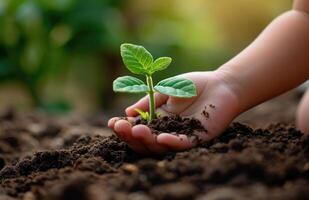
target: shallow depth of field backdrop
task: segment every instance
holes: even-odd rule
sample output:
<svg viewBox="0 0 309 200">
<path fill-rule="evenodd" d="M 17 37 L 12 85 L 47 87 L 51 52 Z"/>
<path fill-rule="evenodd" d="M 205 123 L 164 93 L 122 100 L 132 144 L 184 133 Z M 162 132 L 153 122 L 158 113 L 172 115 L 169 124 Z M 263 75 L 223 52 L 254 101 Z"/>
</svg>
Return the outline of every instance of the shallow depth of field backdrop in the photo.
<svg viewBox="0 0 309 200">
<path fill-rule="evenodd" d="M 269 0 L 265 1 L 257 0 L 194 0 L 190 1 L 178 0 L 0 0 L 0 110 L 9 106 L 13 106 L 20 110 L 27 110 L 35 108 L 49 112 L 58 113 L 78 112 L 83 113 L 92 113 L 100 111 L 119 114 L 126 105 L 134 101 L 136 97 L 116 94 L 112 92 L 112 82 L 115 77 L 129 72 L 122 65 L 119 53 L 119 45 L 124 42 L 130 42 L 143 45 L 157 56 L 169 56 L 173 58 L 173 62 L 169 69 L 158 74 L 159 78 L 163 78 L 185 72 L 197 70 L 212 70 L 219 66 L 236 54 L 252 41 L 274 17 L 291 8 L 292 0 Z"/>
</svg>

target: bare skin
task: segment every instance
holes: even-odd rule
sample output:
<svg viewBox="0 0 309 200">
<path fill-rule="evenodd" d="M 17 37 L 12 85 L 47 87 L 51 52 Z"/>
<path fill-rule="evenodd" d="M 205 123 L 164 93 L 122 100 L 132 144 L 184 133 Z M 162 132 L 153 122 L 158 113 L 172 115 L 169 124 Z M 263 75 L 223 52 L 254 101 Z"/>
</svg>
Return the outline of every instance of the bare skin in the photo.
<svg viewBox="0 0 309 200">
<path fill-rule="evenodd" d="M 213 72 L 195 72 L 181 75 L 191 80 L 196 84 L 198 96 L 190 99 L 183 99 L 171 97 L 160 94 L 156 94 L 157 110 L 160 114 L 170 114 L 168 113 L 178 114 L 184 117 L 193 117 L 200 120 L 207 130 L 207 134 L 202 134 L 201 136 L 203 140 L 209 140 L 219 135 L 226 127 L 235 116 L 239 107 L 237 98 L 229 86 L 229 84 L 222 80 L 223 77 L 219 71 Z M 146 125 L 137 125 L 133 127 L 131 125 L 127 120 L 120 120 L 116 117 L 111 119 L 108 124 L 109 127 L 114 129 L 116 133 L 123 141 L 127 142 L 129 146 L 137 152 L 146 154 L 153 153 L 163 153 L 172 150 L 177 151 L 187 149 L 193 147 L 195 144 L 191 142 L 191 139 L 184 135 L 177 136 L 166 133 L 162 133 L 156 137 Z M 138 114 L 134 109 L 137 108 L 144 110 L 148 110 L 148 97 L 146 97 L 126 109 L 126 113 L 129 117 L 128 119 L 133 121 Z M 201 113 L 205 106 L 208 106 L 207 110 L 210 117 L 206 118 Z M 214 108 L 210 108 L 210 104 L 217 106 Z"/>
<path fill-rule="evenodd" d="M 309 78 L 309 0 L 296 0 L 292 10 L 283 14 L 273 21 L 260 35 L 255 41 L 239 54 L 214 72 L 196 72 L 180 75 L 192 80 L 196 84 L 198 92 L 198 96 L 190 99 L 182 99 L 165 96 L 166 95 L 156 94 L 157 109 L 162 113 L 167 114 L 171 113 L 186 117 L 194 117 L 201 120 L 208 132 L 201 135 L 204 141 L 209 140 L 221 134 L 234 118 L 243 112 L 261 103 L 287 91 L 297 86 Z M 137 125 L 133 127 L 129 121 L 133 121 L 138 114 L 133 110 L 136 108 L 143 110 L 148 110 L 148 99 L 145 97 L 133 105 L 127 108 L 126 113 L 128 117 L 128 121 L 123 119 L 115 118 L 110 119 L 108 125 L 124 141 L 135 151 L 144 154 L 160 154 L 169 151 L 178 151 L 190 148 L 196 145 L 191 139 L 184 135 L 177 136 L 167 133 L 162 133 L 156 137 L 146 125 Z M 297 126 L 305 133 L 309 133 L 309 93 L 308 91 L 301 103 L 297 116 Z M 201 111 L 209 104 L 214 104 L 217 108 L 208 110 L 210 118 L 207 119 L 201 115 Z"/>
</svg>

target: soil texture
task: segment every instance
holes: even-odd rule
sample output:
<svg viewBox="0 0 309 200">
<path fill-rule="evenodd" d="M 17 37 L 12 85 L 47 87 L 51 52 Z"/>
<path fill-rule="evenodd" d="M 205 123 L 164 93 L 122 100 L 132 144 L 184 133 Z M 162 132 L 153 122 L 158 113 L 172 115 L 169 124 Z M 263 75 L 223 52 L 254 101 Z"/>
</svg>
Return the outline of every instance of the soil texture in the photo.
<svg viewBox="0 0 309 200">
<path fill-rule="evenodd" d="M 190 136 L 197 136 L 199 132 L 200 133 L 204 133 L 208 131 L 204 128 L 199 120 L 192 118 L 183 118 L 177 115 L 172 115 L 174 116 L 168 116 L 160 117 L 151 121 L 148 123 L 147 121 L 142 119 L 138 119 L 135 123 L 136 124 L 143 124 L 148 126 L 152 131 L 152 133 L 156 134 L 165 133 L 180 134 L 184 134 Z"/>
<path fill-rule="evenodd" d="M 93 119 L 57 119 L 36 114 L 19 115 L 11 111 L 0 115 L 0 199 L 7 200 L 21 199 L 26 200 L 168 200 L 183 200 L 187 199 L 208 200 L 283 199 L 303 200 L 309 198 L 309 137 L 296 130 L 294 126 L 286 124 L 274 124 L 265 129 L 254 129 L 239 123 L 234 123 L 218 138 L 187 151 L 175 153 L 170 153 L 161 157 L 141 157 L 129 149 L 127 145 L 114 136 L 104 125 Z M 160 120 L 153 122 L 155 127 L 169 128 L 171 132 L 180 132 L 186 129 L 182 126 L 189 126 L 193 130 L 201 128 L 200 124 L 187 120 L 181 121 L 177 118 L 175 123 L 168 120 Z"/>
</svg>

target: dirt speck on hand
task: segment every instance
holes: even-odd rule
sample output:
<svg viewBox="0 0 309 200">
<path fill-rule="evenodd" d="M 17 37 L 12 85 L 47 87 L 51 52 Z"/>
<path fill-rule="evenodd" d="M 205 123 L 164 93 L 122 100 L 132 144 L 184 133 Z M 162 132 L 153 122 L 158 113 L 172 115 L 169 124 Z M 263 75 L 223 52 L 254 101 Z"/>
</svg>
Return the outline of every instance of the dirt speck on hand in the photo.
<svg viewBox="0 0 309 200">
<path fill-rule="evenodd" d="M 212 104 L 210 104 L 209 107 L 214 108 L 216 108 L 216 106 Z"/>
<path fill-rule="evenodd" d="M 203 110 L 201 114 L 204 116 L 205 116 L 206 119 L 209 119 L 209 113 L 205 110 Z"/>
</svg>

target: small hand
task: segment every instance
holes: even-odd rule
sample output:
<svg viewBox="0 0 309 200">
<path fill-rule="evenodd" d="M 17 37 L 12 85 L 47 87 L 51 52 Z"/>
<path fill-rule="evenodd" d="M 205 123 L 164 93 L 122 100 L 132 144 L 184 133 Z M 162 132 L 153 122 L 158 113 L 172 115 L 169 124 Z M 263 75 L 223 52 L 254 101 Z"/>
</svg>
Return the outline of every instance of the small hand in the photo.
<svg viewBox="0 0 309 200">
<path fill-rule="evenodd" d="M 238 105 L 239 101 L 237 96 L 235 93 L 224 79 L 224 73 L 217 71 L 212 72 L 194 72 L 181 75 L 183 77 L 190 79 L 195 83 L 197 90 L 197 96 L 189 99 L 171 97 L 158 93 L 155 95 L 157 111 L 162 115 L 176 114 L 182 116 L 182 117 L 195 118 L 201 121 L 207 132 L 199 134 L 202 141 L 206 141 L 212 139 L 220 134 L 239 113 Z M 117 136 L 124 141 L 135 151 L 142 154 L 162 154 L 168 151 L 180 151 L 194 147 L 197 143 L 193 139 L 188 137 L 185 135 L 178 135 L 178 136 L 168 133 L 162 133 L 158 135 L 152 134 L 151 130 L 145 125 L 138 125 L 132 126 L 132 123 L 135 121 L 138 114 L 135 110 L 137 108 L 144 111 L 148 111 L 148 97 L 146 96 L 133 105 L 126 109 L 127 118 L 126 120 L 116 117 L 109 120 L 108 126 L 113 129 Z M 206 117 L 203 113 L 204 109 L 208 113 Z"/>
</svg>

